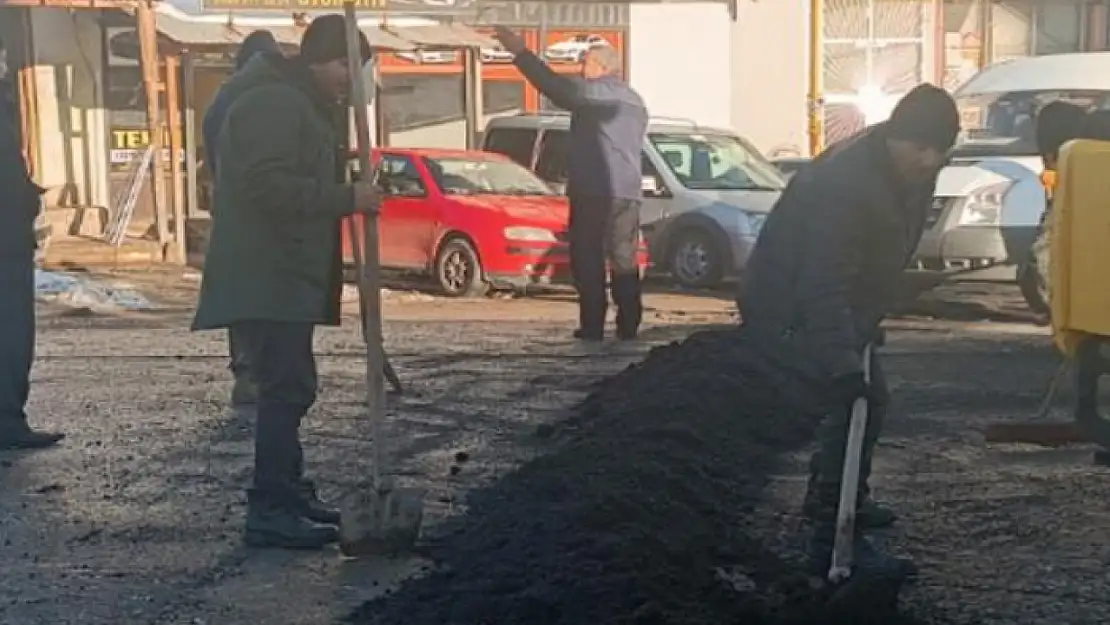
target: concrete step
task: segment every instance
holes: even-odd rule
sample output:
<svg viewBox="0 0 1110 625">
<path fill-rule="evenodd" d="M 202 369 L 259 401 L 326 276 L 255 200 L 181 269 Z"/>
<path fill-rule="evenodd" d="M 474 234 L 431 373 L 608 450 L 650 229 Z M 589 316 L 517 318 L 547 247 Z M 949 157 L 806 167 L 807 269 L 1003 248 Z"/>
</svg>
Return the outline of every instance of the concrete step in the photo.
<svg viewBox="0 0 1110 625">
<path fill-rule="evenodd" d="M 161 247 L 157 242 L 138 239 L 127 239 L 117 248 L 101 240 L 83 237 L 54 237 L 45 251 L 42 264 L 45 269 L 71 269 L 125 266 L 147 266 L 163 263 L 163 256 Z"/>
</svg>

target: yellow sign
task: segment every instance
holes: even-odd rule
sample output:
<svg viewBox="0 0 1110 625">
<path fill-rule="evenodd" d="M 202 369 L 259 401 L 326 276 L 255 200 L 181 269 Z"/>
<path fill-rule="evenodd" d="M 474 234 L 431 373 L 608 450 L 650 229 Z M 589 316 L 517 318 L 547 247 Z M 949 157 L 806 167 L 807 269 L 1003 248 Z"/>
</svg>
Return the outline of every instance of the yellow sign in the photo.
<svg viewBox="0 0 1110 625">
<path fill-rule="evenodd" d="M 150 132 L 146 129 L 111 129 L 111 141 L 112 149 L 117 150 L 137 150 L 145 148 L 150 144 Z M 169 140 L 168 131 L 164 129 L 162 140 L 164 145 L 169 145 Z"/>
<path fill-rule="evenodd" d="M 235 10 L 278 10 L 291 12 L 336 9 L 343 9 L 346 0 L 203 0 L 204 9 Z M 370 10 L 383 11 L 389 9 L 389 0 L 353 0 L 356 10 Z"/>
</svg>

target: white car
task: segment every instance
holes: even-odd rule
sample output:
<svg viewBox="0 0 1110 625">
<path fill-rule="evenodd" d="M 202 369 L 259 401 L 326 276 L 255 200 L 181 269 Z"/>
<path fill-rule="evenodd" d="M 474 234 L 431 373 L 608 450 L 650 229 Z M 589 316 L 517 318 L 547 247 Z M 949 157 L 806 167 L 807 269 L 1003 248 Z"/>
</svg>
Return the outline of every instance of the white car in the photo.
<svg viewBox="0 0 1110 625">
<path fill-rule="evenodd" d="M 755 149 L 750 142 L 729 130 L 701 126 L 690 120 L 656 117 L 651 118 L 641 157 L 643 199 L 640 209 L 642 231 L 649 248 L 653 270 L 669 273 L 672 279 L 683 287 L 700 289 L 718 286 L 726 277 L 741 279 L 762 225 L 786 184 L 783 175 Z M 504 154 L 535 172 L 552 187 L 564 193 L 567 174 L 570 115 L 558 112 L 497 117 L 488 122 L 484 135 L 483 150 Z"/>
<path fill-rule="evenodd" d="M 1040 218 L 1045 211 L 1045 194 L 1040 178 L 1043 166 L 1035 144 L 1035 119 L 1040 107 L 1055 100 L 1068 100 L 1092 110 L 1110 108 L 1110 52 L 1090 52 L 1029 57 L 1000 62 L 985 68 L 953 93 L 961 114 L 964 135 L 953 150 L 950 164 L 941 172 L 923 237 L 916 253 L 916 270 L 951 273 L 976 279 L 1001 280 L 1029 279 L 1037 273 L 1018 270 L 1028 261 Z M 1026 298 L 1037 299 L 1036 285 L 1022 285 Z M 1043 306 L 1043 302 L 1029 301 L 1034 310 Z"/>
<path fill-rule="evenodd" d="M 455 61 L 457 57 L 457 53 L 453 51 L 415 50 L 416 51 L 396 52 L 397 56 L 414 63 L 425 64 L 436 64 L 451 63 Z"/>
<path fill-rule="evenodd" d="M 611 45 L 608 40 L 599 35 L 589 34 L 579 34 L 561 42 L 551 45 L 544 51 L 544 55 L 547 60 L 555 62 L 566 62 L 577 63 L 582 61 L 586 52 L 591 48 L 597 46 L 607 46 Z"/>
<path fill-rule="evenodd" d="M 488 48 L 480 48 L 481 62 L 486 63 L 506 63 L 514 61 L 514 54 L 498 44 Z"/>
</svg>

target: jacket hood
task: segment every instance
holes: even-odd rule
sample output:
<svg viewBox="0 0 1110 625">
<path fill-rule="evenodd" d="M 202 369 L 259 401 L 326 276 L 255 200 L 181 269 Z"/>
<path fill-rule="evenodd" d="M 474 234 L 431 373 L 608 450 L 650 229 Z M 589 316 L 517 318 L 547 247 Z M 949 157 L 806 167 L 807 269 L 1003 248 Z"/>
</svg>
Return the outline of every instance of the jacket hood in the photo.
<svg viewBox="0 0 1110 625">
<path fill-rule="evenodd" d="M 256 88 L 276 84 L 284 84 L 304 92 L 321 110 L 328 111 L 335 105 L 330 102 L 317 86 L 311 72 L 295 58 L 287 58 L 279 53 L 261 53 L 253 56 L 240 71 L 236 72 L 224 87 L 228 92 L 228 102 L 235 101 L 240 95 Z"/>
</svg>

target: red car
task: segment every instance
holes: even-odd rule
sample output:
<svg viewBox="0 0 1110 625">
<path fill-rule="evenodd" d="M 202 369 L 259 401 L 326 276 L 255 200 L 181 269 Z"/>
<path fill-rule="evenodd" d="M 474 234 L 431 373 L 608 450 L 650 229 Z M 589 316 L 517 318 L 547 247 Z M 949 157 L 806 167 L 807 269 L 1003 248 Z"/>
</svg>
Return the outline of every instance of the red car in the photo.
<svg viewBox="0 0 1110 625">
<path fill-rule="evenodd" d="M 432 275 L 445 295 L 454 296 L 481 295 L 491 288 L 522 290 L 532 285 L 565 281 L 570 276 L 567 238 L 568 204 L 566 197 L 556 194 L 534 174 L 502 155 L 478 151 L 384 148 L 373 153 L 379 184 L 387 194 L 379 219 L 380 260 L 383 268 L 416 271 Z M 346 226 L 343 230 L 344 259 L 352 261 Z M 640 262 L 646 265 L 647 257 L 644 251 Z"/>
</svg>

